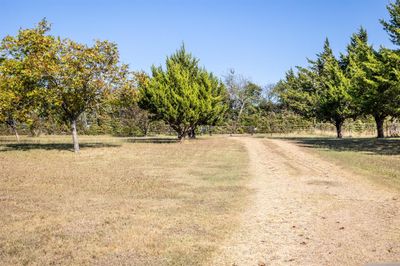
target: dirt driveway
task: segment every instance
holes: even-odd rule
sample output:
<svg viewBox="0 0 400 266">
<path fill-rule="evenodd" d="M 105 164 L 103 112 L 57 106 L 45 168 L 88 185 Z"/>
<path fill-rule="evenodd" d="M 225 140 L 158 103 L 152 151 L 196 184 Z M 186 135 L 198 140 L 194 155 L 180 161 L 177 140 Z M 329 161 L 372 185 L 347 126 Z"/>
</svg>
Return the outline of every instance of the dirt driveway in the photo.
<svg viewBox="0 0 400 266">
<path fill-rule="evenodd" d="M 240 228 L 227 240 L 222 248 L 211 261 L 209 265 L 342 265 L 362 265 L 375 262 L 400 262 L 400 198 L 398 193 L 374 185 L 359 176 L 355 176 L 338 166 L 323 160 L 300 147 L 286 141 L 272 139 L 238 138 L 237 140 L 243 142 L 247 148 L 250 159 L 250 170 L 253 176 L 249 186 L 254 191 L 249 206 L 242 215 Z"/>
</svg>

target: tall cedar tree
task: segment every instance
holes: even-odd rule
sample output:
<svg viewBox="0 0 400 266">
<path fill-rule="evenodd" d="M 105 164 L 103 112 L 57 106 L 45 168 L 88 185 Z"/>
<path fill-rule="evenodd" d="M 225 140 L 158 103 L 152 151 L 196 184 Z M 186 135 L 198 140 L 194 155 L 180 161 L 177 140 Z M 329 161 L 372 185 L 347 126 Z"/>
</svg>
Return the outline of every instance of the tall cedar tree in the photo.
<svg viewBox="0 0 400 266">
<path fill-rule="evenodd" d="M 391 40 L 394 44 L 399 45 L 400 45 L 400 0 L 396 0 L 394 3 L 390 3 L 387 7 L 387 9 L 389 13 L 390 19 L 389 21 L 381 20 L 380 21 L 384 28 L 387 33 L 388 33 Z"/>
<path fill-rule="evenodd" d="M 316 84 L 316 77 L 315 72 L 311 71 L 310 69 L 298 67 L 296 73 L 292 68 L 287 72 L 285 79 L 277 83 L 275 90 L 279 96 L 281 103 L 283 107 L 293 112 L 306 118 L 314 118 L 316 115 L 316 105 L 317 101 L 316 94 L 317 96 L 315 82 Z"/>
<path fill-rule="evenodd" d="M 349 67 L 350 71 L 353 97 L 361 114 L 373 116 L 375 120 L 377 129 L 377 138 L 384 138 L 384 121 L 389 116 L 394 116 L 398 115 L 398 107 L 400 103 L 399 98 L 399 77 L 398 70 L 399 56 L 397 52 L 382 48 L 378 51 L 374 50 L 372 46 L 368 45 L 368 40 L 366 32 L 362 29 L 357 33 L 352 36 L 352 42 L 349 47 Z"/>
<path fill-rule="evenodd" d="M 316 84 L 318 87 L 316 91 L 318 91 L 317 98 L 316 117 L 321 121 L 332 123 L 335 125 L 338 138 L 342 138 L 342 126 L 346 119 L 353 116 L 352 99 L 350 92 L 350 79 L 346 76 L 345 71 L 341 66 L 344 66 L 335 57 L 329 43 L 327 38 L 324 45 L 324 51 L 318 55 L 318 59 L 314 63 L 313 69 L 317 74 L 317 82 Z"/>
<path fill-rule="evenodd" d="M 152 66 L 152 78 L 141 78 L 139 84 L 141 97 L 140 106 L 168 124 L 177 132 L 178 139 L 182 140 L 189 132 L 193 132 L 198 125 L 205 124 L 215 124 L 223 115 L 226 110 L 225 99 L 226 95 L 225 88 L 221 82 L 213 75 L 207 72 L 204 68 L 200 68 L 198 65 L 199 60 L 186 51 L 184 45 L 166 60 L 166 71 L 161 67 Z"/>
<path fill-rule="evenodd" d="M 330 47 L 328 39 L 325 40 L 323 52 L 319 53 L 316 60 L 308 60 L 311 65 L 307 68 L 298 67 L 297 74 L 291 69 L 286 75 L 286 79 L 278 83 L 276 89 L 280 96 L 282 102 L 287 108 L 304 117 L 309 118 L 315 118 L 321 121 L 332 123 L 335 125 L 337 132 L 337 137 L 342 139 L 342 126 L 345 120 L 353 115 L 351 95 L 349 93 L 350 82 L 346 75 L 341 63 L 335 57 Z"/>
</svg>

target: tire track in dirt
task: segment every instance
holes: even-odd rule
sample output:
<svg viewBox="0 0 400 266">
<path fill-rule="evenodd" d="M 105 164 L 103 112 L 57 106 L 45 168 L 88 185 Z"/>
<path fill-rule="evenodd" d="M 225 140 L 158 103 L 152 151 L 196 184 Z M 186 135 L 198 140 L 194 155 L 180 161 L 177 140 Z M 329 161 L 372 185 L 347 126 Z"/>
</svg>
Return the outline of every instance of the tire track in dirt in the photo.
<svg viewBox="0 0 400 266">
<path fill-rule="evenodd" d="M 319 158 L 290 142 L 272 139 L 236 138 L 246 146 L 249 155 L 251 179 L 249 186 L 253 191 L 248 208 L 241 216 L 241 225 L 223 245 L 214 258 L 210 261 L 210 265 L 356 265 L 361 265 L 374 262 L 400 262 L 400 199 L 398 193 L 377 187 L 358 176 L 354 176 L 340 167 Z"/>
</svg>

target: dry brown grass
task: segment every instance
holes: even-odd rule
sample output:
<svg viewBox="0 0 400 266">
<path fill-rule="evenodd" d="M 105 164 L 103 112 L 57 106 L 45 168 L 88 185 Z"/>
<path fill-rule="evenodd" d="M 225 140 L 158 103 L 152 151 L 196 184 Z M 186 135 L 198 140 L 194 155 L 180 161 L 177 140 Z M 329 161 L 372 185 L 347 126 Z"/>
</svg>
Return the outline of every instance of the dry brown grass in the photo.
<svg viewBox="0 0 400 266">
<path fill-rule="evenodd" d="M 111 138 L 100 139 L 101 146 L 89 138 L 80 138 L 84 144 L 80 154 L 76 155 L 70 151 L 69 137 L 55 138 L 40 139 L 42 144 L 28 145 L 0 144 L 0 265 L 17 264 L 87 264 L 108 265 L 123 264 L 146 265 L 198 265 L 206 262 L 226 235 L 233 230 L 237 221 L 237 214 L 243 206 L 248 192 L 245 187 L 248 161 L 245 149 L 240 143 L 228 138 L 209 138 L 181 144 L 149 144 L 127 143 Z"/>
<path fill-rule="evenodd" d="M 343 164 L 332 163 L 331 160 L 322 159 L 314 151 L 284 140 L 272 139 L 240 138 L 248 150 L 250 161 L 250 172 L 253 176 L 248 186 L 253 189 L 252 202 L 242 214 L 242 225 L 223 246 L 220 253 L 212 265 L 315 265 L 364 265 L 377 263 L 400 262 L 400 208 L 399 193 L 366 181 L 364 176 L 355 175 Z"/>
</svg>

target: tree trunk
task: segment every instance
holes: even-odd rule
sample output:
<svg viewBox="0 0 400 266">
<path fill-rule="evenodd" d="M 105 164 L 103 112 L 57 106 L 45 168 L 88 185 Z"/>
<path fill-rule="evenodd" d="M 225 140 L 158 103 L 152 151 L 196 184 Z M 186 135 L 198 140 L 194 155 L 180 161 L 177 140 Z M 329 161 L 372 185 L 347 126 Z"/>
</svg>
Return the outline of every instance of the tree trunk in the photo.
<svg viewBox="0 0 400 266">
<path fill-rule="evenodd" d="M 240 119 L 240 118 L 244 109 L 245 105 L 245 101 L 244 101 L 241 106 L 236 120 L 234 120 L 233 124 L 232 133 L 230 134 L 232 137 L 232 134 L 236 134 L 237 128 L 238 123 L 239 125 Z"/>
<path fill-rule="evenodd" d="M 76 123 L 76 119 L 75 119 L 71 121 L 71 126 L 72 134 L 74 149 L 75 153 L 78 153 L 80 149 L 79 147 L 79 143 L 78 139 Z"/>
<path fill-rule="evenodd" d="M 190 129 L 189 134 L 189 138 L 192 139 L 196 139 L 196 134 L 195 129 L 196 131 L 195 127 L 194 127 Z"/>
<path fill-rule="evenodd" d="M 148 136 L 149 126 L 149 122 L 147 121 L 145 122 L 144 131 L 144 136 L 147 137 Z"/>
<path fill-rule="evenodd" d="M 182 142 L 185 137 L 186 133 L 184 130 L 182 131 L 177 131 L 178 135 L 179 136 L 177 136 L 179 141 Z"/>
<path fill-rule="evenodd" d="M 39 137 L 41 133 L 41 129 L 40 128 L 36 128 L 33 126 L 30 127 L 30 132 L 32 137 Z"/>
<path fill-rule="evenodd" d="M 20 138 L 15 125 L 14 126 L 13 124 L 12 129 L 15 135 L 17 142 L 20 142 Z"/>
<path fill-rule="evenodd" d="M 335 122 L 335 125 L 337 134 L 337 138 L 341 139 L 342 138 L 343 138 L 342 130 L 343 122 L 344 121 L 339 120 Z"/>
<path fill-rule="evenodd" d="M 377 138 L 384 138 L 384 125 L 383 127 L 384 123 L 385 117 L 381 117 L 377 116 L 375 118 L 377 129 Z"/>
<path fill-rule="evenodd" d="M 16 125 L 16 121 L 14 119 L 10 119 L 7 121 L 6 122 L 10 127 L 16 138 L 17 142 L 20 142 L 20 138 L 18 133 Z"/>
</svg>

